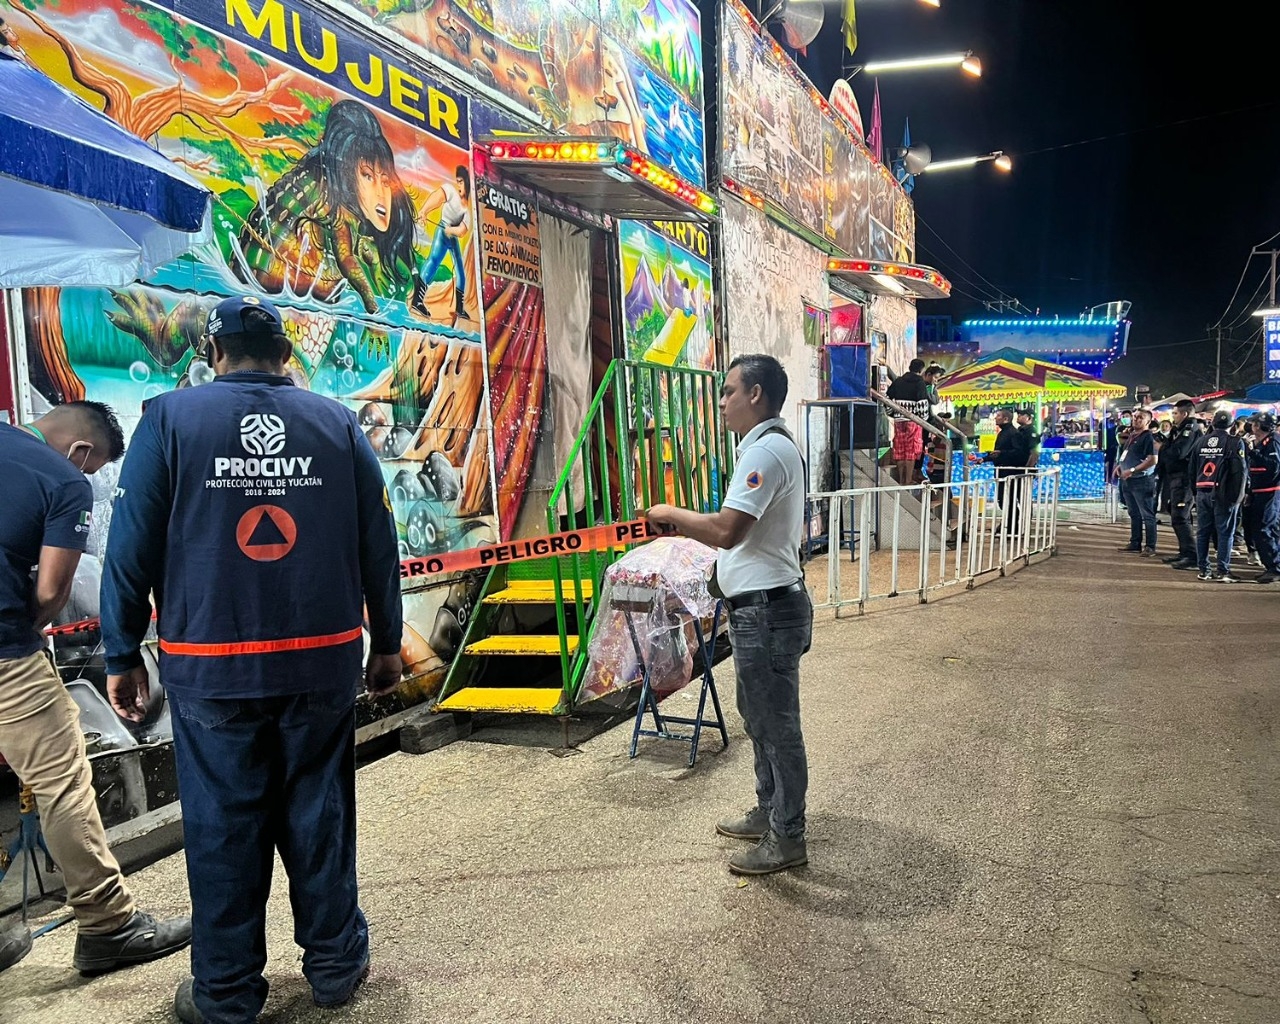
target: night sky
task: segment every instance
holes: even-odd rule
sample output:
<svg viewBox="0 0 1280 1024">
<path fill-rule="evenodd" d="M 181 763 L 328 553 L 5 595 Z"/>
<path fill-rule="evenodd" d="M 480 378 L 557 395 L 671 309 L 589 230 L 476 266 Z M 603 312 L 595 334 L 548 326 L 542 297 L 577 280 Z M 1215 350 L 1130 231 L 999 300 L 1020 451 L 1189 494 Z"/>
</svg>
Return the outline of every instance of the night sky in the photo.
<svg viewBox="0 0 1280 1024">
<path fill-rule="evenodd" d="M 1086 307 L 1114 299 L 1132 300 L 1130 356 L 1109 369 L 1107 378 L 1160 390 L 1209 390 L 1216 345 L 1203 339 L 1225 311 L 1250 249 L 1280 230 L 1280 104 L 1273 87 L 1259 90 L 1277 65 L 1267 33 L 1239 6 L 1224 6 L 1217 18 L 1205 7 L 1173 27 L 1152 25 L 1152 9 L 1174 14 L 1176 7 L 1093 0 L 943 0 L 939 10 L 912 0 L 858 0 L 859 61 L 973 49 L 984 61 L 984 76 L 976 80 L 953 68 L 880 77 L 885 145 L 900 146 L 904 117 L 909 117 L 913 142 L 930 144 L 936 160 L 1004 149 L 1015 161 L 1012 175 L 1001 175 L 991 164 L 916 178 L 917 260 L 940 268 L 954 283 L 952 301 L 920 304 L 921 314 L 947 312 L 958 319 L 986 315 L 982 300 L 1014 296 L 1032 310 L 1073 317 Z M 1247 316 L 1270 261 L 1254 260 L 1225 325 L 1236 324 L 1224 351 L 1224 374 L 1241 366 L 1237 381 L 1252 384 L 1261 376 L 1261 348 L 1250 346 L 1260 321 Z M 839 6 L 828 3 L 825 27 L 800 64 L 824 94 L 841 69 Z M 852 84 L 869 125 L 873 81 L 859 73 Z M 1172 53 L 1166 43 L 1181 33 L 1184 47 Z M 1085 145 L 1068 145 L 1102 136 L 1120 136 Z"/>
</svg>

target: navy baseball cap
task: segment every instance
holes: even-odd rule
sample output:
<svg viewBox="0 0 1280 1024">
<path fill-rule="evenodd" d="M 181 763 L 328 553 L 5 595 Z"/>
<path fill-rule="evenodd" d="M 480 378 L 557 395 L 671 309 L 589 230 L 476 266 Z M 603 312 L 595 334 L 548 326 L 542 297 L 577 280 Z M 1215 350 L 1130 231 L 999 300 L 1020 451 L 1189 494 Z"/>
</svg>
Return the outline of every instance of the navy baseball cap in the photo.
<svg viewBox="0 0 1280 1024">
<path fill-rule="evenodd" d="M 282 317 L 274 305 L 264 299 L 254 295 L 232 297 L 222 300 L 209 312 L 206 323 L 206 336 L 213 337 L 244 333 L 243 314 L 247 309 L 258 309 L 268 314 L 275 322 L 275 327 L 283 333 L 284 327 Z"/>
</svg>

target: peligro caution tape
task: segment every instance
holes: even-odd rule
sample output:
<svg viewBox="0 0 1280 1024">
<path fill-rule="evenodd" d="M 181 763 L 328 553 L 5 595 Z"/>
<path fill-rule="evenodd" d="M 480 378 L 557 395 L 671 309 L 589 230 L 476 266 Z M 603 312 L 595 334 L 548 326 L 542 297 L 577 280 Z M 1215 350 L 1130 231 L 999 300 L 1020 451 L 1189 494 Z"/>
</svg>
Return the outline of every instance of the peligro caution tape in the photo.
<svg viewBox="0 0 1280 1024">
<path fill-rule="evenodd" d="M 484 546 L 432 556 L 401 561 L 400 568 L 401 580 L 448 573 L 477 568 L 488 568 L 526 560 L 585 553 L 648 541 L 672 533 L 643 519 L 639 519 Z"/>
<path fill-rule="evenodd" d="M 587 553 L 632 544 L 643 543 L 674 532 L 654 525 L 644 518 L 542 536 L 488 545 L 426 557 L 403 560 L 400 564 L 401 580 L 422 578 L 478 568 L 487 568 L 533 559 Z M 66 635 L 98 628 L 99 620 L 94 618 L 46 628 L 46 635 Z"/>
</svg>

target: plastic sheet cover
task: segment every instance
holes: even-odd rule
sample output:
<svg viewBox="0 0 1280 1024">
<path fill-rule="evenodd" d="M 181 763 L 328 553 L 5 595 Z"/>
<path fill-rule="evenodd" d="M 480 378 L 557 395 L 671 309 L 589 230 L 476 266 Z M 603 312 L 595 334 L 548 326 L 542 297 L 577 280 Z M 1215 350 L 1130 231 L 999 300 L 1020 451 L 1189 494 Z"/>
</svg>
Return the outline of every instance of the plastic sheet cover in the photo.
<svg viewBox="0 0 1280 1024">
<path fill-rule="evenodd" d="M 717 602 L 707 591 L 707 581 L 716 558 L 715 550 L 689 538 L 661 538 L 632 550 L 606 571 L 599 607 L 600 618 L 588 648 L 589 664 L 578 702 L 594 700 L 641 684 L 645 665 L 651 670 L 651 684 L 660 699 L 682 687 L 690 681 L 698 649 L 694 621 L 701 620 L 706 635 Z M 644 666 L 636 652 L 636 639 L 644 660 Z"/>
</svg>

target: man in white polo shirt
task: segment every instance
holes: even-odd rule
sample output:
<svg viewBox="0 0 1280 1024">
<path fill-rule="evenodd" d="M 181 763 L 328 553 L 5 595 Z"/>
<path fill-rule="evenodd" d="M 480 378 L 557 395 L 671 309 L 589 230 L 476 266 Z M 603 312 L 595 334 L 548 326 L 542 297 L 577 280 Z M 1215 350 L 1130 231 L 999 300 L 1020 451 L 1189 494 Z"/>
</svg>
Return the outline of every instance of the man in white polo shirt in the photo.
<svg viewBox="0 0 1280 1024">
<path fill-rule="evenodd" d="M 741 817 L 722 821 L 715 828 L 722 836 L 757 841 L 757 846 L 730 859 L 730 870 L 737 874 L 766 874 L 806 864 L 805 803 L 808 775 L 799 704 L 799 662 L 811 643 L 812 609 L 799 561 L 804 509 L 804 473 L 798 448 L 780 418 L 789 382 L 779 361 L 763 354 L 735 358 L 722 386 L 720 404 L 726 427 L 741 436 L 736 465 L 722 509 L 706 515 L 662 504 L 648 510 L 648 520 L 719 549 L 714 582 L 726 600 L 737 681 L 737 705 L 754 747 L 757 805 Z"/>
</svg>

